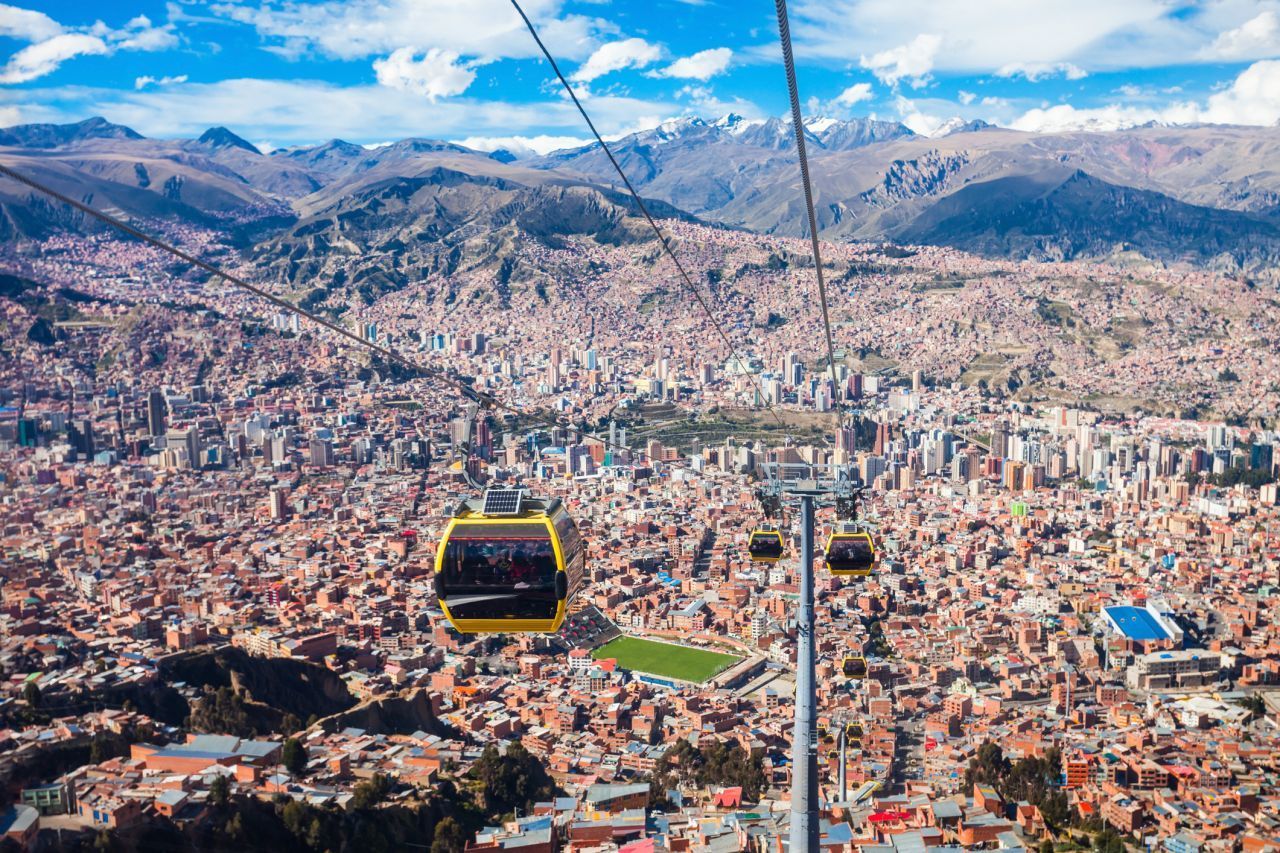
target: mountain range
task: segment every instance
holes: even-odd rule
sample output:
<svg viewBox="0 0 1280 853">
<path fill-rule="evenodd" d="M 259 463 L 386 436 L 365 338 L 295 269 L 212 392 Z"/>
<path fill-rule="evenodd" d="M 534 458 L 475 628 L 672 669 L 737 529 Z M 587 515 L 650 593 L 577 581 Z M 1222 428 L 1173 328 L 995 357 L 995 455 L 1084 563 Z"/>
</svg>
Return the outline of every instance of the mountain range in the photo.
<svg viewBox="0 0 1280 853">
<path fill-rule="evenodd" d="M 612 243 L 647 239 L 612 167 L 597 144 L 521 159 L 506 151 L 486 153 L 441 140 L 409 139 L 372 149 L 341 141 L 265 153 L 226 128 L 214 127 L 192 140 L 153 140 L 99 117 L 69 125 L 26 125 L 0 130 L 0 161 L 62 191 L 126 216 L 229 228 L 273 277 L 293 282 L 323 278 L 333 258 L 359 259 L 374 290 L 392 288 L 423 270 L 505 264 L 509 242 L 526 237 L 554 246 L 575 235 Z M 1053 260 L 1105 257 L 1126 253 L 1276 280 L 1280 241 L 1280 128 L 1215 126 L 1147 127 L 1100 133 L 1031 134 L 959 120 L 926 138 L 895 122 L 814 118 L 804 124 L 821 234 L 827 239 L 948 245 L 989 256 Z M 792 125 L 783 119 L 751 120 L 730 114 L 715 120 L 681 118 L 609 143 L 633 184 L 662 217 L 680 216 L 765 234 L 800 235 L 806 230 Z M 38 238 L 56 229 L 94 226 L 0 179 L 0 238 Z M 415 246 L 412 265 L 404 266 L 405 246 Z"/>
</svg>

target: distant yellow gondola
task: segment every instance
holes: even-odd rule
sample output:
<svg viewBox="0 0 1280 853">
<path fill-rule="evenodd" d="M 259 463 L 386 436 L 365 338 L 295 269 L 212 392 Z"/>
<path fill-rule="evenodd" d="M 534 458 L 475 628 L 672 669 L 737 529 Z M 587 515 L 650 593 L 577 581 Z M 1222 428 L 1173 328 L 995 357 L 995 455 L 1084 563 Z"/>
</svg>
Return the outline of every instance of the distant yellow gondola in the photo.
<svg viewBox="0 0 1280 853">
<path fill-rule="evenodd" d="M 571 602 L 582 584 L 585 549 L 576 525 L 559 499 L 544 500 L 530 497 L 520 489 L 489 490 L 482 500 L 468 500 L 461 503 L 446 529 L 436 555 L 435 589 L 440 607 L 451 624 L 461 633 L 522 632 L 553 633 L 560 628 Z"/>
<path fill-rule="evenodd" d="M 861 680 L 867 678 L 867 663 L 865 658 L 858 656 L 844 658 L 842 664 L 842 673 L 846 678 L 854 680 Z"/>
<path fill-rule="evenodd" d="M 847 526 L 842 529 L 833 531 L 828 540 L 824 561 L 827 568 L 834 575 L 844 577 L 867 577 L 873 573 L 877 559 L 877 554 L 870 532 Z"/>
<path fill-rule="evenodd" d="M 771 528 L 762 528 L 753 531 L 750 536 L 748 547 L 749 558 L 754 562 L 775 563 L 781 560 L 785 554 L 785 547 L 781 532 Z"/>
</svg>

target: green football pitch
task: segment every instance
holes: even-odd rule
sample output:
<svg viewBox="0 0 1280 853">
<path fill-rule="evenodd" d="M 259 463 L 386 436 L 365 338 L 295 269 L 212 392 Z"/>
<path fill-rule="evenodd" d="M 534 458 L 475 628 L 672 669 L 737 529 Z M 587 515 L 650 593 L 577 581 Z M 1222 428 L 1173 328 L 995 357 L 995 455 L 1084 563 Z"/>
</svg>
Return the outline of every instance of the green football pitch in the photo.
<svg viewBox="0 0 1280 853">
<path fill-rule="evenodd" d="M 698 683 L 704 682 L 739 661 L 739 656 L 625 636 L 616 639 L 593 651 L 594 659 L 616 658 L 621 668 Z"/>
</svg>

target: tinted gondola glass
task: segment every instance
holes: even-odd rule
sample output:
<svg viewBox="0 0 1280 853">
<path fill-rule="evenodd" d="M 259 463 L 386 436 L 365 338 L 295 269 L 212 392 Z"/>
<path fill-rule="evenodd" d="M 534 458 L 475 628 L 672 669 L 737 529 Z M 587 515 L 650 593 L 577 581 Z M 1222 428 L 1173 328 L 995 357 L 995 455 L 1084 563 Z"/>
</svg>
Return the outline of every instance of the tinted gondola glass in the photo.
<svg viewBox="0 0 1280 853">
<path fill-rule="evenodd" d="M 851 679 L 865 679 L 867 675 L 867 664 L 865 659 L 861 657 L 847 657 L 843 659 L 842 668 L 842 672 L 845 677 Z"/>
<path fill-rule="evenodd" d="M 825 558 L 826 567 L 834 574 L 840 576 L 869 576 L 873 571 L 876 560 L 876 554 L 871 535 L 865 531 L 851 533 L 833 533 L 828 542 Z"/>
<path fill-rule="evenodd" d="M 783 556 L 785 551 L 782 535 L 778 530 L 756 530 L 751 533 L 748 545 L 750 560 L 757 562 L 778 562 Z"/>
<path fill-rule="evenodd" d="M 458 620 L 523 619 L 551 620 L 555 618 L 559 603 L 556 594 L 557 559 L 551 537 L 543 525 L 518 524 L 495 526 L 462 523 L 456 526 L 449 536 L 442 561 L 443 584 L 451 615 Z"/>
<path fill-rule="evenodd" d="M 846 727 L 845 731 L 846 735 L 846 739 L 850 746 L 856 747 L 861 745 L 863 734 L 863 726 L 859 723 L 849 723 Z"/>
<path fill-rule="evenodd" d="M 491 493 L 483 500 L 463 501 L 445 531 L 437 552 L 435 583 L 437 598 L 442 611 L 454 628 L 463 633 L 508 632 L 557 632 L 582 582 L 585 548 L 575 524 L 559 500 L 547 501 L 526 496 L 514 503 L 506 494 L 496 497 Z"/>
</svg>

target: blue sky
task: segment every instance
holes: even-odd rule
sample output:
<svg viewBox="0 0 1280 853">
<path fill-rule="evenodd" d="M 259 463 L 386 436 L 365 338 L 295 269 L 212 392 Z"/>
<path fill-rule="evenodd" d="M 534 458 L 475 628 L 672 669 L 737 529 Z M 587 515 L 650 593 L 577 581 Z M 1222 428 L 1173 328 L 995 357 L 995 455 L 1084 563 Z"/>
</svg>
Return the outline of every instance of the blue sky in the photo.
<svg viewBox="0 0 1280 853">
<path fill-rule="evenodd" d="M 543 150 L 583 140 L 585 132 L 507 0 L 103 0 L 39 0 L 0 8 L 0 126 L 101 115 L 153 137 L 190 136 L 220 124 L 265 147 L 309 144 L 336 137 L 372 145 L 410 135 Z M 901 121 L 926 134 L 951 117 L 977 118 L 1026 130 L 1103 129 L 1155 121 L 1275 125 L 1280 118 L 1280 1 L 1181 3 L 1164 0 L 790 0 L 802 95 L 810 115 L 867 116 Z M 754 119 L 785 113 L 786 105 L 773 5 L 767 0 L 525 0 L 524 5 L 606 134 L 616 135 L 685 114 L 712 117 L 733 111 Z"/>
</svg>

